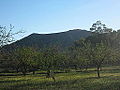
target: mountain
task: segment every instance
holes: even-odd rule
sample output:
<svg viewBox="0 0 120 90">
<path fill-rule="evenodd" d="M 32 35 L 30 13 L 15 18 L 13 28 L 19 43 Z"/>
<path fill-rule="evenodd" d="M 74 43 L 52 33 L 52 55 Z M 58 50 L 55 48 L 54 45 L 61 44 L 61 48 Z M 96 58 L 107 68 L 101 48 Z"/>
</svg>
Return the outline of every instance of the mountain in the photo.
<svg viewBox="0 0 120 90">
<path fill-rule="evenodd" d="M 10 45 L 7 45 L 11 47 L 11 45 L 14 49 L 14 46 L 21 47 L 31 47 L 40 48 L 44 48 L 49 47 L 53 45 L 58 45 L 62 47 L 68 47 L 72 45 L 74 41 L 78 40 L 83 37 L 84 38 L 90 36 L 91 32 L 89 31 L 77 29 L 73 29 L 75 30 L 71 30 L 64 32 L 57 33 L 47 34 L 40 34 L 34 33 L 22 39 L 15 42 Z"/>
</svg>

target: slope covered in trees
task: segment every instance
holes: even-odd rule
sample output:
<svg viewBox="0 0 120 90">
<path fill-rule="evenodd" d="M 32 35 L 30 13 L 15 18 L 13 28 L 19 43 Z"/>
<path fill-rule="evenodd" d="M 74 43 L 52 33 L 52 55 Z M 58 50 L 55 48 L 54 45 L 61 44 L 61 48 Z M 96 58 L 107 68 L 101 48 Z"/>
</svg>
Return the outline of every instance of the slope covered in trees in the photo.
<svg viewBox="0 0 120 90">
<path fill-rule="evenodd" d="M 73 30 L 70 30 L 66 32 L 57 33 L 47 34 L 38 34 L 34 33 L 22 39 L 17 41 L 18 42 L 12 43 L 12 44 L 8 46 L 10 50 L 10 47 L 16 47 L 14 46 L 21 47 L 30 47 L 39 48 L 43 48 L 50 47 L 56 45 L 62 47 L 68 47 L 72 45 L 74 41 L 79 40 L 81 38 L 85 38 L 89 36 L 90 36 L 91 32 L 89 31 L 77 29 Z"/>
</svg>

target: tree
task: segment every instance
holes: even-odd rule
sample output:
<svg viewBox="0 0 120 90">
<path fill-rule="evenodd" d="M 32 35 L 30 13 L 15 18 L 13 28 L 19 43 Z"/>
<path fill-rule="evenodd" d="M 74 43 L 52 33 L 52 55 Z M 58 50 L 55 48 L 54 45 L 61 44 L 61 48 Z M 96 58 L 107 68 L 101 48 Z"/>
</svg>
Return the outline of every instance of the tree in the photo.
<svg viewBox="0 0 120 90">
<path fill-rule="evenodd" d="M 93 43 L 92 44 L 96 45 L 98 43 L 102 43 L 100 42 L 104 43 L 104 45 L 111 49 L 112 53 L 111 57 L 112 59 L 111 61 L 110 59 L 108 63 L 110 64 L 110 62 L 112 66 L 113 63 L 111 62 L 116 62 L 116 59 L 114 58 L 113 60 L 113 57 L 115 57 L 117 58 L 119 53 L 120 45 L 120 38 L 119 40 L 120 36 L 120 33 L 118 29 L 117 31 L 110 29 L 112 28 L 107 28 L 106 25 L 101 23 L 101 21 L 96 21 L 98 22 L 94 23 L 90 29 L 93 33 L 94 31 L 93 35 L 87 38 L 88 42 L 89 40 Z M 116 64 L 117 66 L 117 63 Z"/>
<path fill-rule="evenodd" d="M 100 68 L 101 68 L 103 63 L 107 60 L 109 60 L 111 55 L 111 51 L 110 48 L 109 48 L 102 43 L 100 43 L 96 44 L 97 45 L 93 48 L 92 55 L 92 61 L 95 66 L 96 66 L 97 70 L 98 77 L 100 78 Z"/>
<path fill-rule="evenodd" d="M 111 28 L 107 28 L 106 25 L 101 23 L 101 21 L 96 21 L 98 22 L 94 23 L 90 29 L 91 31 L 99 34 L 112 32 L 112 29 Z"/>
<path fill-rule="evenodd" d="M 89 47 L 90 49 L 90 44 L 89 43 L 85 43 L 85 39 L 83 38 L 75 42 L 73 47 L 71 48 L 71 52 L 69 52 L 73 55 L 70 55 L 72 60 L 71 63 L 74 64 L 75 68 L 79 68 L 78 67 L 81 69 L 86 69 L 87 71 L 88 66 L 89 68 L 90 63 L 89 59 L 91 59 L 90 56 L 90 51 Z M 84 46 L 86 47 L 83 47 Z"/>
<path fill-rule="evenodd" d="M 13 32 L 14 26 L 13 27 L 10 23 L 9 31 L 6 26 L 0 26 L 0 47 L 1 47 L 10 43 L 14 41 L 14 36 L 17 34 L 22 33 L 22 31 L 14 32 L 16 33 Z"/>
<path fill-rule="evenodd" d="M 12 53 L 11 57 L 12 55 L 12 66 L 13 64 L 15 69 L 16 67 L 16 70 L 20 70 L 23 74 L 25 76 L 28 71 L 31 70 L 33 71 L 33 75 L 35 73 L 35 69 L 39 67 L 37 67 L 38 65 L 37 59 L 38 61 L 37 57 L 38 53 L 32 48 L 28 47 L 27 48 L 21 47 L 23 48 L 19 48 L 14 51 L 14 53 Z"/>
<path fill-rule="evenodd" d="M 74 45 L 76 46 L 76 50 L 79 51 L 77 52 L 81 54 L 78 54 L 80 59 L 84 60 L 85 64 L 86 62 L 88 67 L 88 65 L 92 65 L 95 66 L 97 70 L 97 74 L 100 79 L 100 68 L 101 68 L 103 63 L 108 60 L 109 60 L 111 56 L 112 50 L 103 43 L 102 42 L 100 43 L 93 44 L 89 41 L 84 40 L 80 40 Z"/>
<path fill-rule="evenodd" d="M 47 49 L 43 51 L 42 58 L 40 63 L 41 65 L 40 64 L 41 69 L 48 71 L 47 72 L 46 78 L 47 77 L 48 78 L 52 78 L 55 82 L 54 72 L 52 71 L 59 69 L 60 69 L 60 68 L 63 63 L 64 58 L 63 54 L 61 54 L 58 48 L 59 47 L 50 47 L 52 48 L 47 48 Z"/>
</svg>

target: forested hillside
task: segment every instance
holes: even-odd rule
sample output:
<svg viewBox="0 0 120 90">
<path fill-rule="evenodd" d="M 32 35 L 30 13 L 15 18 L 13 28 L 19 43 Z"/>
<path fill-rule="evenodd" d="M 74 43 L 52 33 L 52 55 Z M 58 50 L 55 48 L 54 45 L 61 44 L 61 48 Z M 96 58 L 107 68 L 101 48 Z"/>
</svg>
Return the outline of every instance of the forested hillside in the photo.
<svg viewBox="0 0 120 90">
<path fill-rule="evenodd" d="M 72 45 L 74 41 L 81 39 L 79 38 L 84 38 L 90 36 L 91 32 L 89 31 L 77 29 L 73 30 L 71 30 L 64 32 L 57 33 L 47 34 L 40 34 L 34 33 L 22 39 L 15 42 L 10 45 L 7 46 L 10 47 L 16 47 L 14 46 L 19 47 L 28 47 L 41 48 L 52 47 L 50 46 L 56 45 L 62 47 L 68 47 Z"/>
</svg>

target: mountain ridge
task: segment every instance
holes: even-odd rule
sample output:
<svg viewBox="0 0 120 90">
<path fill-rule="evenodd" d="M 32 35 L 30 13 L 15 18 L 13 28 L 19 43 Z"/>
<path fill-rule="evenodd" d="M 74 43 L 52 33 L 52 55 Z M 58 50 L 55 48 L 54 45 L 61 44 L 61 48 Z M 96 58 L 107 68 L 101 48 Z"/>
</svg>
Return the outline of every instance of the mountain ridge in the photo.
<svg viewBox="0 0 120 90">
<path fill-rule="evenodd" d="M 28 47 L 41 48 L 45 48 L 55 45 L 65 48 L 71 46 L 74 42 L 75 41 L 80 39 L 81 38 L 85 38 L 89 36 L 90 36 L 91 32 L 86 30 L 77 29 L 71 30 L 63 32 L 56 33 L 44 34 L 33 33 L 28 36 L 25 37 L 9 45 L 6 46 L 14 48 L 15 47 Z"/>
</svg>

